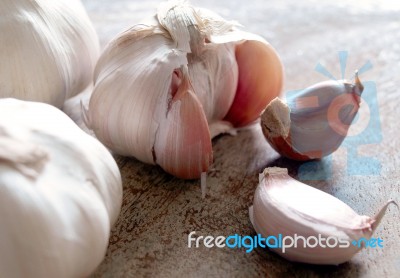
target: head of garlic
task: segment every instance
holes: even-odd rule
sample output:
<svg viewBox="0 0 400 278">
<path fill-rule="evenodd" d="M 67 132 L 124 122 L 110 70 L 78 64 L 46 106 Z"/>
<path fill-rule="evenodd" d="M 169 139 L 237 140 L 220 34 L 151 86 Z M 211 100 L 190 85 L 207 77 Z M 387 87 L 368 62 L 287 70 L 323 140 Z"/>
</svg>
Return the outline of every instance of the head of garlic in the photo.
<svg viewBox="0 0 400 278">
<path fill-rule="evenodd" d="M 118 216 L 122 201 L 122 186 L 119 170 L 109 151 L 98 141 L 85 133 L 78 127 L 62 112 L 47 104 L 9 99 L 0 99 L 0 234 L 0 272 L 2 277 L 88 277 L 104 258 L 109 239 L 110 231 Z"/>
<path fill-rule="evenodd" d="M 79 93 L 92 82 L 93 70 L 99 54 L 99 45 L 97 36 L 80 0 L 59 0 L 55 1 L 39 0 L 1 0 L 0 5 L 0 88 L 0 98 L 10 97 L 25 100 L 43 102 L 62 107 L 65 100 Z"/>
<path fill-rule="evenodd" d="M 271 167 L 265 169 L 254 196 L 253 205 L 249 208 L 250 220 L 257 233 L 265 237 L 282 235 L 282 237 L 297 237 L 325 239 L 322 243 L 313 247 L 305 246 L 301 238 L 296 247 L 292 246 L 284 250 L 280 248 L 270 249 L 291 261 L 314 264 L 337 265 L 350 260 L 356 253 L 362 249 L 362 245 L 356 245 L 352 243 L 362 238 L 370 239 L 385 213 L 387 208 L 393 201 L 388 201 L 374 217 L 359 215 L 346 204 L 329 194 L 300 182 L 289 176 L 286 168 Z M 340 244 L 333 245 L 334 241 L 343 243 L 342 249 Z M 326 239 L 330 239 L 330 247 Z"/>
<path fill-rule="evenodd" d="M 285 102 L 277 98 L 270 102 L 261 115 L 261 122 L 262 130 L 266 138 L 273 148 L 280 154 L 288 158 L 296 160 L 303 160 L 318 159 L 331 154 L 338 148 L 346 137 L 348 130 L 360 107 L 360 99 L 364 88 L 356 71 L 354 83 L 344 80 L 334 80 L 322 82 L 316 84 L 287 97 Z"/>
<path fill-rule="evenodd" d="M 95 86 L 85 116 L 87 126 L 93 130 L 99 140 L 116 153 L 135 157 L 143 162 L 160 165 L 165 171 L 181 178 L 199 178 L 201 173 L 206 171 L 212 162 L 212 149 L 211 138 L 232 128 L 246 125 L 256 120 L 269 101 L 279 94 L 282 86 L 282 65 L 276 51 L 261 37 L 239 30 L 234 22 L 227 21 L 210 11 L 194 7 L 183 1 L 169 1 L 160 5 L 156 15 L 143 24 L 137 25 L 120 34 L 107 45 L 96 66 L 95 73 Z"/>
</svg>

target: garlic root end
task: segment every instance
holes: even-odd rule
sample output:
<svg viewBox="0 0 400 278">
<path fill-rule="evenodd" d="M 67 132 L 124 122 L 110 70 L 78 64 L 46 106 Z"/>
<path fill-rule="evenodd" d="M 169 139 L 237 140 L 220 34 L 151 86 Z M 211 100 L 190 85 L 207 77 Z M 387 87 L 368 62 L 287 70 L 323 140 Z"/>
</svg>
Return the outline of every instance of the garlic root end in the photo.
<svg viewBox="0 0 400 278">
<path fill-rule="evenodd" d="M 273 167 L 267 167 L 269 168 L 265 168 L 263 172 L 264 177 L 267 177 L 275 175 L 282 175 L 280 174 L 288 175 L 288 170 L 287 168 Z"/>
<path fill-rule="evenodd" d="M 263 123 L 268 123 L 268 127 L 264 124 L 262 125 L 265 130 L 268 134 L 269 137 L 282 137 L 287 138 L 289 134 L 291 121 L 290 120 L 290 110 L 286 103 L 277 97 L 273 100 L 271 102 L 266 108 L 262 114 L 261 118 Z"/>
</svg>

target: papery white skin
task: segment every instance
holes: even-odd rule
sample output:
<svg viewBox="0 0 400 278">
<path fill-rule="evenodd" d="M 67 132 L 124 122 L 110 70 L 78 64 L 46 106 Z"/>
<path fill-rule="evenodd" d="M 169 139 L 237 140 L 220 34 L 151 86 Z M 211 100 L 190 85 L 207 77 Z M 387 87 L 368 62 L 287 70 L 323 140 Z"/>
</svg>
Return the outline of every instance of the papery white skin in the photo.
<svg viewBox="0 0 400 278">
<path fill-rule="evenodd" d="M 283 237 L 298 235 L 306 238 L 310 236 L 317 237 L 321 234 L 323 238 L 333 237 L 349 242 L 349 248 L 339 248 L 339 244 L 334 248 L 323 248 L 319 246 L 312 248 L 304 248 L 301 240 L 296 248 L 287 248 L 284 253 L 278 248 L 272 250 L 288 260 L 313 264 L 328 264 L 337 265 L 350 260 L 361 249 L 351 244 L 352 240 L 357 240 L 363 237 L 369 239 L 379 224 L 385 213 L 388 205 L 394 201 L 388 201 L 374 218 L 363 215 L 359 215 L 350 207 L 338 199 L 322 191 L 291 178 L 285 168 L 271 167 L 264 170 L 263 177 L 258 186 L 254 196 L 253 205 L 249 210 L 251 221 L 256 232 L 261 234 L 265 237 L 272 235 L 276 236 L 281 233 Z"/>
<path fill-rule="evenodd" d="M 2 277 L 88 277 L 104 258 L 109 239 L 110 230 L 116 221 L 120 211 L 122 200 L 122 184 L 119 170 L 113 158 L 107 149 L 93 137 L 85 133 L 78 127 L 62 112 L 47 104 L 8 99 L 0 99 L 0 272 Z"/>
<path fill-rule="evenodd" d="M 59 0 L 55 1 L 41 0 L 1 0 L 0 5 L 0 88 L 0 98 L 11 97 L 24 100 L 45 102 L 61 108 L 65 100 L 77 94 L 87 87 L 92 81 L 94 67 L 99 54 L 99 44 L 97 36 L 80 0 Z"/>
<path fill-rule="evenodd" d="M 252 112 L 247 106 L 253 108 L 252 101 L 266 105 L 270 88 L 274 98 L 280 91 L 282 80 L 282 66 L 276 53 L 271 46 L 258 36 L 237 30 L 236 23 L 227 21 L 207 10 L 195 8 L 183 1 L 169 1 L 160 5 L 156 16 L 148 20 L 145 24 L 137 25 L 122 33 L 107 45 L 96 66 L 95 75 L 95 87 L 85 115 L 87 125 L 105 145 L 115 152 L 124 155 L 133 156 L 144 162 L 159 165 L 169 173 L 182 178 L 199 178 L 201 173 L 206 171 L 212 162 L 212 150 L 211 139 L 221 133 L 227 132 L 235 126 L 245 125 L 258 118 L 261 111 L 259 107 Z M 237 61 L 238 52 L 247 39 L 258 43 L 249 44 L 248 50 L 263 48 L 263 57 L 273 73 L 263 76 L 268 86 L 264 93 L 267 97 L 259 95 L 253 87 L 264 87 L 249 78 L 249 87 L 254 99 L 244 103 L 237 101 L 240 68 Z M 226 118 L 233 106 L 242 108 L 244 116 L 236 122 L 232 121 L 232 117 Z M 261 71 L 244 63 L 243 71 L 257 77 L 264 74 L 264 67 Z"/>
</svg>

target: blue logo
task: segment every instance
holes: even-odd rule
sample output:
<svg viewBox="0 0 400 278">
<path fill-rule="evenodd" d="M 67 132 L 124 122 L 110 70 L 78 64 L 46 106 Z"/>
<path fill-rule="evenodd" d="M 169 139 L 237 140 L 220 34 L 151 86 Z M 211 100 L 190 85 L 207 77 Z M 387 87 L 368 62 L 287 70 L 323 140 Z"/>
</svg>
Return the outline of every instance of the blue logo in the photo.
<svg viewBox="0 0 400 278">
<path fill-rule="evenodd" d="M 380 238 L 372 238 L 368 239 L 364 238 L 360 238 L 358 241 L 354 240 L 350 243 L 354 246 L 361 248 L 363 247 L 368 248 L 374 248 L 378 247 L 382 248 L 383 246 L 383 240 Z"/>
</svg>

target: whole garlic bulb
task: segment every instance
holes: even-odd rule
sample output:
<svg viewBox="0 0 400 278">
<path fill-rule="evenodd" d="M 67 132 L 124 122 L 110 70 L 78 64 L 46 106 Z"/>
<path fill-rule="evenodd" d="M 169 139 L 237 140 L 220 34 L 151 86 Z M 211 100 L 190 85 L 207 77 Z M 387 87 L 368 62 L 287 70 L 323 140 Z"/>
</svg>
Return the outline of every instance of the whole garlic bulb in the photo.
<svg viewBox="0 0 400 278">
<path fill-rule="evenodd" d="M 201 173 L 206 171 L 212 162 L 212 138 L 235 127 L 244 126 L 256 120 L 267 104 L 281 92 L 283 70 L 279 57 L 273 48 L 259 36 L 238 30 L 234 22 L 229 22 L 210 11 L 194 7 L 183 1 L 169 1 L 160 6 L 156 15 L 147 22 L 133 27 L 122 33 L 107 45 L 96 66 L 95 73 L 95 87 L 85 114 L 87 126 L 93 130 L 99 140 L 116 153 L 135 157 L 143 162 L 160 165 L 165 171 L 182 178 L 199 178 Z"/>
<path fill-rule="evenodd" d="M 109 151 L 98 141 L 81 130 L 61 111 L 47 104 L 9 99 L 0 99 L 0 106 L 0 272 L 2 277 L 87 277 L 100 263 L 105 255 L 111 229 L 119 214 L 122 201 L 122 186 L 119 170 Z"/>
<path fill-rule="evenodd" d="M 0 5 L 0 88 L 0 98 L 12 97 L 24 100 L 44 102 L 61 108 L 65 100 L 79 93 L 92 82 L 93 70 L 99 54 L 99 44 L 97 36 L 80 0 L 59 0 L 55 1 L 41 0 L 1 0 Z"/>
</svg>

